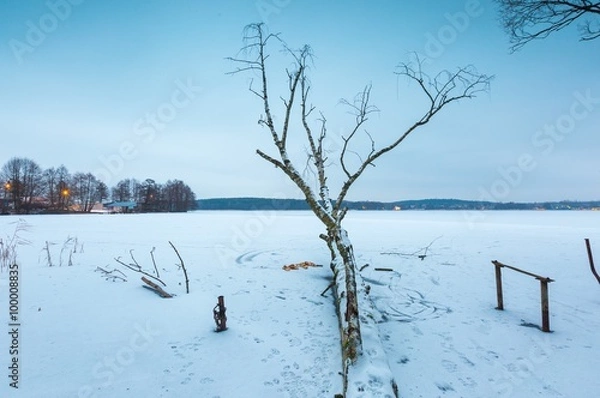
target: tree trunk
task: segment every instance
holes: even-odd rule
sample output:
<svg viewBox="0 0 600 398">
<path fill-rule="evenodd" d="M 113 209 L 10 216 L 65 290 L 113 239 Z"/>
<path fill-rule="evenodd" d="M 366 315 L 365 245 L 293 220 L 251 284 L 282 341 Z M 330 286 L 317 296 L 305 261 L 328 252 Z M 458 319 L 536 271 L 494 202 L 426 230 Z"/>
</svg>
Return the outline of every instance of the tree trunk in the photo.
<svg viewBox="0 0 600 398">
<path fill-rule="evenodd" d="M 356 271 L 357 267 L 351 243 L 344 229 L 338 226 L 329 231 L 330 238 L 327 242 L 332 255 L 331 266 L 334 276 L 334 282 L 333 289 L 338 316 L 341 336 L 344 384 L 344 397 L 348 398 L 359 397 L 384 397 L 389 398 L 398 397 L 397 387 L 388 363 L 379 334 L 375 319 L 373 306 L 361 277 Z"/>
<path fill-rule="evenodd" d="M 340 285 L 343 289 L 342 292 L 345 292 L 344 311 L 340 313 L 340 319 L 343 319 L 345 324 L 343 329 L 342 340 L 344 362 L 350 361 L 353 362 L 362 350 L 361 343 L 360 328 L 357 295 L 357 289 L 355 273 L 356 267 L 352 246 L 347 236 L 347 232 L 339 226 L 334 235 L 334 239 L 337 251 L 339 255 L 336 265 L 338 270 L 337 275 L 342 276 Z M 344 298 L 340 295 L 340 299 Z"/>
</svg>

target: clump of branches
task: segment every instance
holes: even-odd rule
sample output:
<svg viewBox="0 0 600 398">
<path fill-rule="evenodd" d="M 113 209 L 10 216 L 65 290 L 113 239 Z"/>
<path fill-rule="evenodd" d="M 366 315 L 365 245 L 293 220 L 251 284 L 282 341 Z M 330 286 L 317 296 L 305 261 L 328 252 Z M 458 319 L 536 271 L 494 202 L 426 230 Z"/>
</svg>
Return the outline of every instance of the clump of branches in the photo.
<svg viewBox="0 0 600 398">
<path fill-rule="evenodd" d="M 127 276 L 121 271 L 117 269 L 113 269 L 109 271 L 108 270 L 101 267 L 97 266 L 95 272 L 101 272 L 103 277 L 107 280 L 110 280 L 114 282 L 119 280 L 125 282 L 127 282 Z"/>
<path fill-rule="evenodd" d="M 137 261 L 133 254 L 133 248 L 129 251 L 132 262 L 130 263 L 126 263 L 119 257 L 115 258 L 116 262 L 135 272 L 140 273 L 150 278 L 155 280 L 161 284 L 166 287 L 166 283 L 161 280 L 158 276 L 153 275 L 148 272 L 143 270 L 142 266 Z M 154 257 L 153 255 L 154 247 L 151 252 L 151 256 L 154 262 Z M 158 275 L 158 271 L 156 268 L 156 264 L 154 263 L 156 272 Z"/>
<path fill-rule="evenodd" d="M 142 274 L 158 282 L 165 287 L 168 285 L 160 278 L 160 275 L 154 254 L 156 249 L 154 246 L 150 252 L 153 267 L 153 271 L 148 271 L 144 270 L 135 257 L 133 253 L 133 248 L 129 251 L 131 259 L 131 262 L 127 263 L 119 257 L 114 258 L 116 262 L 131 270 Z M 186 291 L 189 295 L 189 280 L 187 270 L 183 259 L 178 250 L 170 240 L 169 243 L 179 260 L 179 264 L 176 264 L 179 270 L 183 270 Z"/>
<path fill-rule="evenodd" d="M 21 235 L 28 230 L 29 226 L 24 219 L 20 219 L 14 222 L 15 228 L 12 234 L 0 239 L 0 271 L 3 271 L 12 265 L 16 263 L 17 257 L 17 250 L 18 246 L 30 244 L 30 242 Z"/>
</svg>

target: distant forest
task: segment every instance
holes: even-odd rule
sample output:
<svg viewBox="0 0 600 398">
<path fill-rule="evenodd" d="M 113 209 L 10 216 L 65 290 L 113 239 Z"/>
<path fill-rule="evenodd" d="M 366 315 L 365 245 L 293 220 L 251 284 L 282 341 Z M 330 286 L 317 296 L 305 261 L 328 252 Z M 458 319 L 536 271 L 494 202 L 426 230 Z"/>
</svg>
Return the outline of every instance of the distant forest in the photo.
<svg viewBox="0 0 600 398">
<path fill-rule="evenodd" d="M 424 199 L 422 200 L 410 200 L 390 202 L 366 201 L 347 201 L 343 203 L 351 210 L 600 210 L 600 201 L 576 201 L 542 202 L 523 203 L 511 202 L 501 203 L 497 202 L 475 201 L 452 199 Z M 305 200 L 297 199 L 242 198 L 216 198 L 214 199 L 201 199 L 196 201 L 196 207 L 200 210 L 310 210 Z"/>
<path fill-rule="evenodd" d="M 138 212 L 183 212 L 194 209 L 196 197 L 190 187 L 181 180 L 174 179 L 161 184 L 149 178 L 142 181 L 130 178 L 121 180 L 114 187 L 109 187 L 89 172 L 78 172 L 71 174 L 64 165 L 43 169 L 32 159 L 15 157 L 6 162 L 0 170 L 1 188 L 0 206 L 2 214 L 11 213 L 21 214 L 34 213 L 90 212 L 97 209 L 101 210 L 112 201 L 115 208 L 126 209 Z"/>
<path fill-rule="evenodd" d="M 129 212 L 183 212 L 196 209 L 201 210 L 310 210 L 304 199 L 234 198 L 196 199 L 196 195 L 185 182 L 175 179 L 162 184 L 148 178 L 142 181 L 131 178 L 124 179 L 110 187 L 90 173 L 78 172 L 72 174 L 62 165 L 56 168 L 43 169 L 33 160 L 25 158 L 11 158 L 0 170 L 0 212 L 4 214 L 80 212 L 90 212 L 95 209 L 119 208 Z M 344 205 L 351 210 L 600 210 L 600 201 L 533 202 L 529 203 L 473 201 L 453 199 L 424 199 L 389 202 L 369 201 L 345 201 Z"/>
</svg>

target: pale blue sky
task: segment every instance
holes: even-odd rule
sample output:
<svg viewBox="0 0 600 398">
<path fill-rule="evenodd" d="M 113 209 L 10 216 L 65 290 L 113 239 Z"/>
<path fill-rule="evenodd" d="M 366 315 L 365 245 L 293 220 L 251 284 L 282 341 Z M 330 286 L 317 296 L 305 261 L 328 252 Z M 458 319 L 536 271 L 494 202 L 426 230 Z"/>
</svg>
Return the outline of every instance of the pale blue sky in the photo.
<svg viewBox="0 0 600 398">
<path fill-rule="evenodd" d="M 416 52 L 427 58 L 426 68 L 432 72 L 473 63 L 482 73 L 496 75 L 489 93 L 448 108 L 365 174 L 348 199 L 394 200 L 424 198 L 485 199 L 503 201 L 579 200 L 600 199 L 600 133 L 600 82 L 597 77 L 600 54 L 600 40 L 579 43 L 575 25 L 542 41 L 532 42 L 515 54 L 508 53 L 509 41 L 499 25 L 495 6 L 489 0 L 415 1 L 320 1 L 313 0 L 205 1 L 123 1 L 70 0 L 28 1 L 0 0 L 0 52 L 0 102 L 0 164 L 15 156 L 32 158 L 44 168 L 64 164 L 71 172 L 92 171 L 112 185 L 122 178 L 184 179 L 200 197 L 249 196 L 300 197 L 281 173 L 254 154 L 257 147 L 271 151 L 268 134 L 257 125 L 262 106 L 247 89 L 249 75 L 226 75 L 234 66 L 224 58 L 235 55 L 242 43 L 242 29 L 248 23 L 264 21 L 271 32 L 279 32 L 292 48 L 308 42 L 316 54 L 311 76 L 315 95 L 311 101 L 328 116 L 332 150 L 352 124 L 338 100 L 352 97 L 367 84 L 372 84 L 374 103 L 381 111 L 366 128 L 382 146 L 407 126 L 419 112 L 419 92 L 394 75 L 395 66 Z M 273 80 L 285 77 L 279 62 L 273 68 Z M 301 159 L 304 145 L 297 142 L 292 150 Z M 163 113 L 154 123 L 152 114 Z"/>
</svg>

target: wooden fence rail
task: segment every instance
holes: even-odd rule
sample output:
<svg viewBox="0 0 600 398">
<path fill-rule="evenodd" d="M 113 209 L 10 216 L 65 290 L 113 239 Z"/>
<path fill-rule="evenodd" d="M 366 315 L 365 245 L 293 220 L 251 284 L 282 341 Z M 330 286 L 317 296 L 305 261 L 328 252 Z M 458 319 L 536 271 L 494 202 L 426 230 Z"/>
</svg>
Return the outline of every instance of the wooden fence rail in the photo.
<svg viewBox="0 0 600 398">
<path fill-rule="evenodd" d="M 542 331 L 545 332 L 550 332 L 549 302 L 548 295 L 548 283 L 554 282 L 554 280 L 550 278 L 541 276 L 509 265 L 504 264 L 498 261 L 494 260 L 492 262 L 495 267 L 495 272 L 497 292 L 497 300 L 498 306 L 495 308 L 499 310 L 504 310 L 502 279 L 502 268 L 507 268 L 532 277 L 540 281 L 541 293 Z"/>
</svg>

